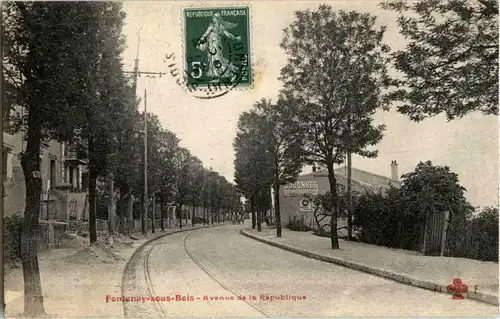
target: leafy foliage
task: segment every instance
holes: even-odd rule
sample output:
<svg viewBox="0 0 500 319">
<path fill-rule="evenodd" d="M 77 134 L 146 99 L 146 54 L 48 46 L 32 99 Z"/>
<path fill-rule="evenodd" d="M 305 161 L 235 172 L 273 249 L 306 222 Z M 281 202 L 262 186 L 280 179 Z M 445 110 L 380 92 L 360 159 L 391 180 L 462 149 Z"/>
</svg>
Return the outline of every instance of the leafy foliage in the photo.
<svg viewBox="0 0 500 319">
<path fill-rule="evenodd" d="M 82 147 L 89 162 L 90 241 L 96 242 L 96 207 L 103 192 L 99 190 L 101 180 L 112 172 L 122 198 L 129 200 L 132 194 L 141 195 L 143 183 L 137 182 L 142 176 L 137 168 L 145 164 L 141 155 L 143 150 L 141 117 L 136 108 L 135 94 L 122 69 L 121 57 L 124 46 L 122 28 L 125 15 L 120 2 L 7 2 L 2 5 L 3 75 L 2 112 L 8 113 L 11 108 L 23 108 L 27 117 L 8 129 L 25 128 L 26 148 L 21 157 L 26 186 L 26 210 L 24 214 L 21 241 L 21 255 L 25 280 L 25 315 L 29 317 L 39 317 L 44 315 L 41 284 L 36 252 L 38 222 L 42 184 L 39 177 L 41 148 L 50 140 L 70 142 Z M 179 153 L 178 140 L 173 133 L 163 130 L 157 118 L 149 115 L 148 148 L 151 173 L 147 181 L 153 191 L 162 193 L 162 198 L 184 201 L 183 194 L 192 193 L 189 182 L 183 183 L 181 198 L 174 187 L 180 176 L 174 154 Z M 129 209 L 124 205 L 119 205 L 120 214 Z M 192 156 L 186 151 L 186 158 Z"/>
<path fill-rule="evenodd" d="M 480 260 L 498 262 L 498 253 L 499 249 L 498 232 L 499 215 L 497 207 L 484 207 L 480 209 L 477 209 L 475 214 L 464 220 L 455 220 L 451 222 L 447 244 L 447 253 L 449 256 L 470 258 Z"/>
<path fill-rule="evenodd" d="M 268 195 L 273 181 L 273 156 L 269 149 L 261 139 L 265 139 L 270 135 L 258 136 L 265 126 L 265 117 L 255 112 L 250 111 L 242 113 L 239 118 L 237 135 L 233 143 L 235 151 L 235 180 L 238 190 L 244 194 L 246 198 L 250 198 L 252 214 L 252 227 L 255 228 L 256 224 L 260 231 L 260 215 L 265 204 L 260 202 L 266 199 L 266 196 L 262 196 L 263 190 L 267 190 Z"/>
<path fill-rule="evenodd" d="M 379 193 L 367 193 L 359 196 L 353 210 L 354 218 L 353 225 L 362 229 L 359 240 L 368 243 L 412 250 L 420 250 L 420 239 L 424 220 L 421 214 L 423 212 L 410 202 L 405 202 L 401 195 L 402 191 L 396 188 L 392 188 L 387 191 Z"/>
<path fill-rule="evenodd" d="M 236 155 L 236 180 L 240 188 L 249 197 L 259 198 L 257 205 L 261 212 L 272 203 L 267 200 L 269 196 L 265 194 L 272 184 L 275 192 L 277 203 L 279 199 L 278 195 L 280 186 L 286 183 L 295 181 L 302 168 L 302 153 L 301 128 L 298 121 L 296 109 L 293 104 L 287 104 L 282 101 L 275 103 L 267 99 L 262 99 L 256 102 L 251 110 L 241 115 L 238 124 L 238 132 L 234 144 Z M 276 206 L 277 237 L 281 237 L 281 223 L 280 210 L 278 202 Z"/>
<path fill-rule="evenodd" d="M 15 214 L 15 215 L 4 217 L 4 234 L 3 232 L 4 240 L 4 255 L 6 259 L 6 262 L 16 262 L 21 261 L 21 240 L 23 221 L 23 217 L 19 214 Z"/>
<path fill-rule="evenodd" d="M 26 148 L 21 157 L 26 186 L 26 199 L 21 250 L 25 289 L 25 315 L 35 318 L 44 314 L 43 302 L 37 297 L 42 295 L 36 252 L 36 240 L 42 183 L 35 173 L 40 171 L 39 156 L 43 142 L 54 139 L 60 141 L 87 140 L 91 175 L 90 201 L 95 203 L 95 182 L 98 174 L 109 168 L 109 155 L 115 144 L 110 118 L 119 113 L 122 102 L 120 54 L 122 50 L 121 28 L 124 16 L 120 3 L 110 2 L 67 3 L 55 2 L 7 2 L 2 7 L 4 51 L 2 67 L 4 86 L 8 91 L 5 95 L 8 108 L 23 107 L 28 119 L 21 124 L 25 126 Z M 91 241 L 95 239 L 95 223 L 91 223 Z M 95 218 L 95 205 L 91 205 L 91 220 Z"/>
<path fill-rule="evenodd" d="M 465 199 L 465 189 L 460 185 L 456 174 L 450 171 L 448 167 L 435 166 L 429 161 L 419 163 L 413 172 L 403 175 L 402 179 L 401 188 L 392 187 L 384 192 L 377 193 L 369 192 L 355 196 L 354 207 L 354 225 L 361 229 L 360 240 L 367 243 L 418 251 L 422 251 L 423 233 L 427 216 L 431 216 L 446 211 L 450 212 L 449 226 L 447 236 L 447 244 L 445 253 L 449 256 L 463 257 L 486 260 L 498 260 L 498 208 L 486 208 L 473 215 L 474 210 Z"/>
<path fill-rule="evenodd" d="M 314 210 L 313 214 L 317 228 L 318 229 L 317 234 L 324 237 L 326 233 L 331 234 L 331 223 L 325 223 L 330 220 L 331 216 L 332 208 L 333 201 L 331 192 L 327 192 L 322 194 L 319 194 L 312 199 Z M 347 190 L 345 186 L 341 184 L 337 184 L 337 218 L 344 218 L 347 216 L 348 208 L 348 195 Z M 356 201 L 359 195 L 361 195 L 356 192 L 351 192 L 351 196 L 353 204 L 356 205 Z"/>
<path fill-rule="evenodd" d="M 413 207 L 423 212 L 430 209 L 433 213 L 448 210 L 452 213 L 451 218 L 454 217 L 453 212 L 463 210 L 463 208 L 472 209 L 465 198 L 465 188 L 459 184 L 458 175 L 450 171 L 449 167 L 443 166 L 433 166 L 431 162 L 420 162 L 416 167 L 414 171 L 402 176 L 401 190 L 405 200 L 412 203 Z"/>
<path fill-rule="evenodd" d="M 398 111 L 409 116 L 415 122 L 444 112 L 449 120 L 462 117 L 473 111 L 479 111 L 488 115 L 498 115 L 498 0 L 447 0 L 443 1 L 423 0 L 408 2 L 399 0 L 382 3 L 383 8 L 401 13 L 398 19 L 401 33 L 409 42 L 404 50 L 393 53 L 394 65 L 405 77 L 398 81 L 401 87 L 394 94 L 404 104 L 398 107 Z"/>
<path fill-rule="evenodd" d="M 305 225 L 302 219 L 295 219 L 297 220 L 290 221 L 285 227 L 293 231 L 298 231 L 307 232 L 312 230 L 309 226 Z"/>
<path fill-rule="evenodd" d="M 391 81 L 387 74 L 387 55 L 389 47 L 382 43 L 385 27 L 375 28 L 376 18 L 372 15 L 353 11 L 349 12 L 342 11 L 334 12 L 330 6 L 322 5 L 315 11 L 296 11 L 294 22 L 286 29 L 281 45 L 288 57 L 288 62 L 281 72 L 281 79 L 284 84 L 282 99 L 287 103 L 297 105 L 300 122 L 303 126 L 304 153 L 308 162 L 315 162 L 327 167 L 329 174 L 330 190 L 332 194 L 332 227 L 336 228 L 337 187 L 333 169 L 334 163 L 341 164 L 347 151 L 367 157 L 376 157 L 377 151 L 367 149 L 382 140 L 383 125 L 378 126 L 373 124 L 372 116 L 378 108 L 387 108 L 390 98 L 383 90 L 391 85 Z M 339 248 L 336 232 L 332 232 L 332 248 Z"/>
</svg>

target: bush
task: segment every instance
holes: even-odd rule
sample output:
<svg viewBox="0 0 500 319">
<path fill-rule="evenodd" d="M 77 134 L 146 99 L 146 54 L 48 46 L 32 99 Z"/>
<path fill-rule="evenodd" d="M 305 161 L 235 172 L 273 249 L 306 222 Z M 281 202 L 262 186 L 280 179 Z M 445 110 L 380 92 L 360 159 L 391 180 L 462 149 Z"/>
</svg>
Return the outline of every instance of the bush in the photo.
<svg viewBox="0 0 500 319">
<path fill-rule="evenodd" d="M 298 219 L 287 223 L 289 224 L 285 227 L 293 231 L 303 231 L 305 232 L 314 230 L 303 223 L 303 220 L 299 219 Z"/>
<path fill-rule="evenodd" d="M 21 239 L 23 223 L 23 218 L 19 212 L 9 217 L 4 217 L 4 255 L 7 262 L 16 262 L 21 260 Z"/>
<path fill-rule="evenodd" d="M 491 207 L 487 207 L 480 210 L 478 214 L 467 219 L 451 220 L 447 242 L 447 256 L 462 257 L 486 261 L 493 261 L 498 262 L 498 251 L 499 247 L 498 234 L 499 215 L 498 208 Z"/>
<path fill-rule="evenodd" d="M 391 188 L 385 193 L 366 193 L 357 198 L 357 203 L 354 207 L 354 215 L 353 226 L 360 228 L 359 240 L 366 243 L 380 245 L 402 249 L 419 250 L 420 246 L 420 237 L 423 225 L 419 209 L 414 208 L 411 204 L 404 200 L 404 197 L 401 191 L 395 188 Z"/>
<path fill-rule="evenodd" d="M 489 207 L 483 209 L 476 217 L 471 220 L 471 232 L 477 246 L 476 253 L 472 258 L 481 260 L 494 261 L 498 262 L 499 246 L 499 232 L 498 228 L 499 222 L 499 213 L 498 208 Z"/>
<path fill-rule="evenodd" d="M 208 220 L 203 218 L 203 217 L 202 217 L 197 216 L 193 217 L 193 223 L 198 224 L 208 223 Z"/>
</svg>

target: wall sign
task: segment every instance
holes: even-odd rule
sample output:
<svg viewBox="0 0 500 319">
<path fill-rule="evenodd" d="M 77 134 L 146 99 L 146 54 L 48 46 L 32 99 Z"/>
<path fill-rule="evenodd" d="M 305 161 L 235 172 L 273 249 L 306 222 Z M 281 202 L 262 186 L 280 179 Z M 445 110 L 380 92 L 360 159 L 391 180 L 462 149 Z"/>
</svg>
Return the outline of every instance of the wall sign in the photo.
<svg viewBox="0 0 500 319">
<path fill-rule="evenodd" d="M 318 194 L 318 185 L 317 181 L 297 181 L 297 182 L 284 185 L 284 196 L 287 197 L 303 197 L 307 195 L 308 196 L 317 196 Z"/>
</svg>

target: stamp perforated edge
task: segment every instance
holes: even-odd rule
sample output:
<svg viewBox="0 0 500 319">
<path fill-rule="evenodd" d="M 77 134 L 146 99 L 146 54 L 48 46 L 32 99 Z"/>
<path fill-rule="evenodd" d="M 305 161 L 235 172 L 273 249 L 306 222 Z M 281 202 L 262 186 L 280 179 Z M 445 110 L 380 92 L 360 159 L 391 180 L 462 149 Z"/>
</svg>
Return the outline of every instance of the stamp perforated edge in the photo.
<svg viewBox="0 0 500 319">
<path fill-rule="evenodd" d="M 181 53 L 183 70 L 187 70 L 186 59 L 186 46 L 187 44 L 185 40 L 185 22 L 184 11 L 187 9 L 199 9 L 203 8 L 212 9 L 218 9 L 236 7 L 248 7 L 248 22 L 249 44 L 249 49 L 248 47 L 249 55 L 249 63 L 251 74 L 251 81 L 249 85 L 242 85 L 238 84 L 231 89 L 233 91 L 243 91 L 252 90 L 254 87 L 255 78 L 254 63 L 254 47 L 253 16 L 253 12 L 251 4 L 246 2 L 241 2 L 236 4 L 228 3 L 221 3 L 217 5 L 197 3 L 195 3 L 184 5 L 180 8 L 180 19 L 182 43 L 182 55 Z M 183 86 L 183 91 L 189 92 L 188 86 Z"/>
</svg>

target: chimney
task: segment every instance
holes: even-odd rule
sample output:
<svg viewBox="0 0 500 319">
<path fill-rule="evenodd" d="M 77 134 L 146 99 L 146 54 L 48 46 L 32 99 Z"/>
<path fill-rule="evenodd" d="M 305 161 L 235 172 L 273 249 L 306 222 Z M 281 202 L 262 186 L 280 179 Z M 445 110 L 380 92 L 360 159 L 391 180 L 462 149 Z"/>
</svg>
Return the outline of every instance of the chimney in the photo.
<svg viewBox="0 0 500 319">
<path fill-rule="evenodd" d="M 398 165 L 396 161 L 394 160 L 392 161 L 391 162 L 391 179 L 395 180 L 399 180 L 398 169 Z"/>
<path fill-rule="evenodd" d="M 317 168 L 315 164 L 313 164 L 312 169 L 312 171 L 313 173 L 317 171 Z"/>
</svg>

